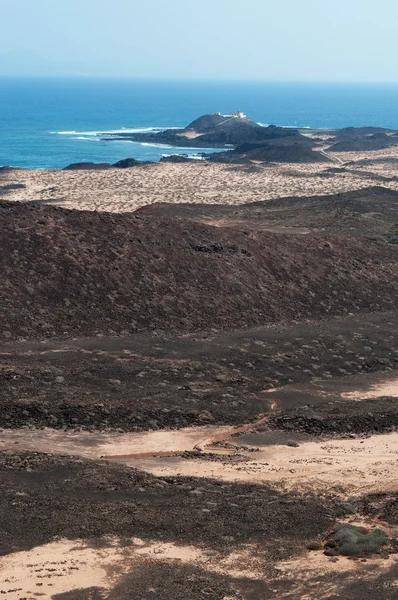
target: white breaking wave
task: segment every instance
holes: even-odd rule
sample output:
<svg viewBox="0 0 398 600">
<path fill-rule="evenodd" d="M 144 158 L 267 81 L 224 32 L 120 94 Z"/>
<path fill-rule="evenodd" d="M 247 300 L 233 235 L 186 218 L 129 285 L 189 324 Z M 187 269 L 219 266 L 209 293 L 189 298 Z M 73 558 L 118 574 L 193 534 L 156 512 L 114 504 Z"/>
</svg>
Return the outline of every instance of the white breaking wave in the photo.
<svg viewBox="0 0 398 600">
<path fill-rule="evenodd" d="M 191 160 L 206 160 L 206 158 L 197 154 L 188 154 L 184 153 L 182 155 Z M 175 156 L 179 156 L 179 154 L 162 154 L 161 156 L 166 158 L 167 157 Z"/>
<path fill-rule="evenodd" d="M 98 136 L 114 134 L 135 133 L 145 133 L 150 132 L 163 131 L 169 129 L 181 129 L 177 127 L 148 127 L 146 128 L 124 128 L 112 130 L 86 131 L 56 131 L 50 132 L 51 134 L 66 135 L 92 136 Z"/>
<path fill-rule="evenodd" d="M 184 154 L 188 151 L 196 151 L 200 150 L 201 152 L 208 151 L 220 151 L 220 149 L 210 148 L 186 147 L 178 146 L 178 147 L 171 145 L 153 143 L 141 142 L 134 142 L 142 146 L 161 148 L 168 149 L 174 149 L 179 151 L 174 154 Z"/>
<path fill-rule="evenodd" d="M 173 148 L 173 146 L 165 144 L 150 143 L 144 142 L 135 142 L 138 143 L 140 145 L 144 146 L 160 148 L 167 148 L 165 149 Z"/>
<path fill-rule="evenodd" d="M 97 142 L 101 140 L 97 138 L 94 138 L 94 139 L 87 136 L 74 136 L 72 139 L 78 140 L 93 141 Z"/>
</svg>

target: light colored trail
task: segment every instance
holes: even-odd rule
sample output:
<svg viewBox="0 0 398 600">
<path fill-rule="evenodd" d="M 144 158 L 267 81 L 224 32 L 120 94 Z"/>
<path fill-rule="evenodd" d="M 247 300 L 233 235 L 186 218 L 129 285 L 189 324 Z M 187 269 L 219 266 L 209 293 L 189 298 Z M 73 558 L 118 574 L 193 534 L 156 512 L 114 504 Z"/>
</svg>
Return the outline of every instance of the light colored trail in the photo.
<svg viewBox="0 0 398 600">
<path fill-rule="evenodd" d="M 366 389 L 343 393 L 340 395 L 344 398 L 351 400 L 358 400 L 372 398 L 376 398 L 384 396 L 391 396 L 398 397 L 398 378 L 394 378 L 383 382 L 377 383 L 370 387 Z"/>
<path fill-rule="evenodd" d="M 187 460 L 181 457 L 125 460 L 120 461 L 157 476 L 191 476 L 209 478 L 232 482 L 239 482 L 280 485 L 287 489 L 293 489 L 304 492 L 330 492 L 353 495 L 367 493 L 374 491 L 392 491 L 398 486 L 398 433 L 377 435 L 364 439 L 338 439 L 330 441 L 314 441 L 302 443 L 297 447 L 282 445 L 257 446 L 258 452 L 239 451 L 239 456 L 246 458 L 246 461 L 235 461 L 233 457 L 219 457 L 216 461 L 203 457 Z M 236 444 L 245 444 L 244 436 L 234 440 Z"/>
<path fill-rule="evenodd" d="M 110 433 L 69 433 L 53 429 L 33 430 L 3 430 L 0 435 L 0 450 L 26 450 L 57 454 L 73 455 L 94 459 L 104 458 L 139 469 L 156 476 L 184 476 L 210 478 L 231 482 L 267 483 L 301 491 L 325 490 L 352 494 L 383 490 L 390 491 L 398 485 L 398 433 L 376 435 L 366 438 L 322 440 L 303 442 L 296 446 L 267 444 L 267 432 L 256 434 L 256 447 L 245 446 L 245 432 L 238 428 L 209 426 L 175 431 L 160 431 L 124 434 Z M 202 453 L 192 458 L 182 457 L 183 453 L 198 450 Z M 230 437 L 236 431 L 242 431 L 242 436 Z M 245 425 L 245 430 L 249 431 L 250 425 Z"/>
<path fill-rule="evenodd" d="M 114 456 L 119 457 L 172 455 L 194 450 L 198 446 L 205 444 L 210 440 L 229 437 L 236 429 L 229 426 L 204 426 L 171 430 L 152 431 L 135 433 L 123 433 L 82 432 L 74 433 L 50 428 L 26 430 L 4 430 L 0 432 L 0 449 L 28 450 L 48 453 L 77 455 L 82 457 L 95 459 L 103 457 Z"/>
</svg>

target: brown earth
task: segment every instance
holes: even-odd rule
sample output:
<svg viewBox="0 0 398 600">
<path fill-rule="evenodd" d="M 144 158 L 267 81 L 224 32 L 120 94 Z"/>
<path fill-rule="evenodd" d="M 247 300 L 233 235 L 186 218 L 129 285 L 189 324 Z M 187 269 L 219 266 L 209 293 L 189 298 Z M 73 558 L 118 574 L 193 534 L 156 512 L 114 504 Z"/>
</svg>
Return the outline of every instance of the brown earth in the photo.
<svg viewBox="0 0 398 600">
<path fill-rule="evenodd" d="M 283 233 L 307 233 L 311 231 L 344 234 L 356 237 L 360 236 L 369 239 L 389 240 L 395 227 L 398 227 L 398 192 L 384 187 L 371 187 L 344 193 L 329 195 L 318 195 L 306 197 L 289 197 L 244 204 L 239 206 L 180 203 L 176 204 L 158 203 L 137 209 L 137 212 L 171 218 L 179 217 L 222 227 L 246 227 Z"/>
<path fill-rule="evenodd" d="M 192 331 L 207 328 L 247 327 L 292 319 L 327 316 L 352 312 L 393 309 L 398 303 L 397 248 L 393 245 L 364 241 L 351 237 L 310 233 L 306 236 L 284 235 L 238 228 L 221 228 L 184 219 L 157 218 L 141 213 L 120 215 L 66 210 L 54 207 L 2 202 L 0 209 L 0 233 L 2 281 L 0 309 L 0 330 L 3 339 L 64 337 L 132 332 L 146 330 L 179 330 Z"/>
</svg>

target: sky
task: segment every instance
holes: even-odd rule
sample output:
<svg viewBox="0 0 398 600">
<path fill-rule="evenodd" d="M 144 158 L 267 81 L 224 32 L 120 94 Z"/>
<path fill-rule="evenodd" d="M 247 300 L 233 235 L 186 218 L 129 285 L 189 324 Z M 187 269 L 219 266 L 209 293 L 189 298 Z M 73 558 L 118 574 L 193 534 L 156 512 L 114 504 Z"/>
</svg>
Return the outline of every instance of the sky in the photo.
<svg viewBox="0 0 398 600">
<path fill-rule="evenodd" d="M 398 0 L 86 0 L 0 0 L 0 75 L 39 76 L 131 77 L 136 78 L 290 81 L 369 81 L 398 82 L 397 37 Z"/>
</svg>

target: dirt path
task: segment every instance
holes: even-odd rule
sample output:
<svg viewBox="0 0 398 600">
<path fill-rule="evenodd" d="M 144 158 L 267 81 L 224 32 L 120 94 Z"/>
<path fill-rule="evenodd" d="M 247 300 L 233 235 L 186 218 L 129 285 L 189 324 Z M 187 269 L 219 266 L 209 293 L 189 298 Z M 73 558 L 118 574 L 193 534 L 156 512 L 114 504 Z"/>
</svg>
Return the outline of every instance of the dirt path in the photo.
<svg viewBox="0 0 398 600">
<path fill-rule="evenodd" d="M 362 494 L 366 492 L 389 491 L 396 487 L 398 468 L 398 433 L 359 439 L 308 442 L 295 446 L 268 445 L 264 446 L 258 445 L 255 452 L 248 450 L 239 450 L 234 454 L 233 449 L 224 450 L 229 456 L 218 455 L 219 448 L 213 448 L 215 457 L 205 455 L 189 459 L 180 457 L 117 459 L 117 461 L 140 469 L 157 476 L 192 476 L 215 479 L 224 481 L 279 485 L 286 489 L 293 489 L 305 492 L 317 490 L 320 494 L 325 490 L 339 494 Z M 237 443 L 244 444 L 245 440 L 243 436 Z M 208 448 L 209 454 L 213 450 Z"/>
<path fill-rule="evenodd" d="M 131 466 L 160 477 L 179 476 L 211 478 L 223 481 L 281 485 L 286 488 L 306 491 L 328 489 L 329 492 L 358 494 L 367 492 L 392 490 L 397 483 L 398 461 L 398 433 L 371 436 L 366 438 L 309 441 L 298 444 L 294 442 L 283 445 L 269 444 L 269 433 L 257 434 L 255 446 L 247 445 L 244 432 L 249 430 L 249 425 L 242 428 L 210 427 L 133 434 L 71 433 L 48 429 L 37 431 L 15 430 L 3 431 L 0 438 L 0 449 L 25 450 L 58 454 L 76 455 L 87 458 L 101 458 Z M 232 437 L 238 431 L 243 435 Z"/>
</svg>

